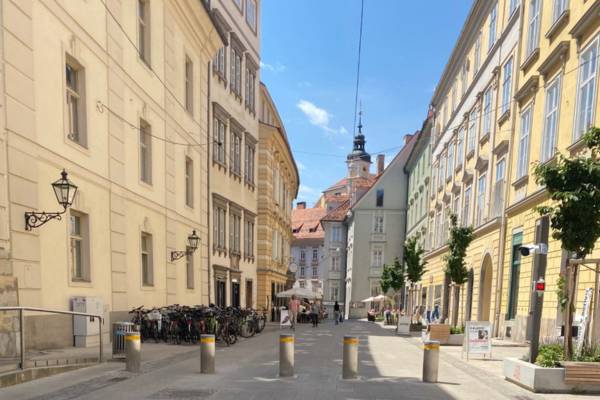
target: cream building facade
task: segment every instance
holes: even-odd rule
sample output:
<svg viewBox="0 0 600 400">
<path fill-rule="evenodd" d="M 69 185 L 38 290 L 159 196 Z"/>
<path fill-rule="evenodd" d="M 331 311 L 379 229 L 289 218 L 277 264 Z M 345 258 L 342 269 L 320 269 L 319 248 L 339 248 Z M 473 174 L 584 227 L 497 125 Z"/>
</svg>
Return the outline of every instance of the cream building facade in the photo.
<svg viewBox="0 0 600 400">
<path fill-rule="evenodd" d="M 290 273 L 288 269 L 291 259 L 290 247 L 293 239 L 292 228 L 292 217 L 293 201 L 297 196 L 299 185 L 299 173 L 292 154 L 285 129 L 274 102 L 266 86 L 261 81 L 260 88 L 260 118 L 258 152 L 258 212 L 257 243 L 258 247 L 257 260 L 257 308 L 270 310 L 277 301 L 276 294 L 289 288 Z"/>
<path fill-rule="evenodd" d="M 518 1 L 475 1 L 432 99 L 435 112 L 431 139 L 432 165 L 427 246 L 429 250 L 425 257 L 428 263 L 422 286 L 426 289 L 426 309 L 432 311 L 439 307 L 441 320 L 449 317 L 450 321 L 476 320 L 493 322 L 499 315 L 498 272 L 502 263 L 502 233 L 508 145 L 515 113 L 512 99 L 514 91 L 518 53 L 520 6 Z M 469 270 L 469 279 L 462 289 L 464 293 L 458 306 L 451 312 L 450 304 L 457 304 L 451 296 L 451 286 L 444 272 L 449 228 L 449 217 L 451 213 L 457 214 L 462 225 L 473 225 L 476 235 L 467 252 L 466 260 Z"/>
<path fill-rule="evenodd" d="M 189 0 L 162 2 L 142 0 L 98 2 L 4 1 L 0 43 L 3 64 L 0 123 L 0 271 L 4 288 L 18 288 L 18 305 L 68 310 L 74 297 L 84 297 L 98 306 L 108 321 L 128 319 L 127 312 L 131 307 L 207 303 L 209 299 L 208 280 L 208 204 L 207 161 L 209 156 L 207 67 L 223 41 L 204 2 Z M 70 346 L 73 342 L 73 327 L 69 318 L 28 314 L 28 347 Z M 26 211 L 60 211 L 50 185 L 65 168 L 71 181 L 79 187 L 74 203 L 60 219 L 26 231 L 23 217 Z M 186 250 L 187 238 L 195 230 L 202 241 L 198 250 L 181 260 L 171 262 L 170 251 Z M 97 335 L 82 340 L 85 345 L 98 341 Z M 41 334 L 51 329 L 52 335 Z"/>
<path fill-rule="evenodd" d="M 252 307 L 256 305 L 257 269 L 257 242 L 256 238 L 258 193 L 257 186 L 257 160 L 259 129 L 258 107 L 259 69 L 260 3 L 256 0 L 214 0 L 210 3 L 218 25 L 226 34 L 226 44 L 219 49 L 212 63 L 210 74 L 210 99 L 209 114 L 212 142 L 208 166 L 209 174 L 211 221 L 209 265 L 210 269 L 210 302 L 220 306 L 233 306 Z"/>
</svg>

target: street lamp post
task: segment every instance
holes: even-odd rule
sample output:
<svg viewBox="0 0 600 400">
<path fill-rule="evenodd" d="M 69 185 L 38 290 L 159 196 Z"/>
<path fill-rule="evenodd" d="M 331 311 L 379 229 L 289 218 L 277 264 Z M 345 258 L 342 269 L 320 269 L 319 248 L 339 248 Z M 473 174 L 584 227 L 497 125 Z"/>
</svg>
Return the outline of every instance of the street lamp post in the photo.
<svg viewBox="0 0 600 400">
<path fill-rule="evenodd" d="M 59 212 L 25 212 L 25 230 L 29 231 L 40 226 L 53 219 L 61 220 L 61 216 L 66 212 L 67 208 L 71 206 L 74 200 L 78 187 L 68 180 L 67 176 L 68 176 L 67 172 L 63 169 L 61 173 L 61 179 L 58 180 L 51 184 L 58 203 L 63 207 L 63 210 Z"/>
<path fill-rule="evenodd" d="M 171 263 L 187 255 L 191 255 L 196 251 L 199 246 L 200 239 L 197 235 L 195 230 L 193 230 L 192 234 L 188 236 L 188 249 L 181 251 L 172 251 L 170 257 Z"/>
</svg>

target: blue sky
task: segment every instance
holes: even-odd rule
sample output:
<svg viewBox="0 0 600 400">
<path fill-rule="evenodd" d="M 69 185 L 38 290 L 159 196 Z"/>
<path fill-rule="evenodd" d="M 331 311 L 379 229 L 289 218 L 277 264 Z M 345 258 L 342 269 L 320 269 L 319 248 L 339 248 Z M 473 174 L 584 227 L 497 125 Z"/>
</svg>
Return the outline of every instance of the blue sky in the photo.
<svg viewBox="0 0 600 400">
<path fill-rule="evenodd" d="M 283 120 L 300 173 L 301 185 L 297 200 L 313 203 L 323 190 L 346 175 L 345 157 L 352 147 L 357 50 L 360 15 L 360 0 L 262 0 L 261 80 L 266 83 Z M 359 97 L 362 101 L 364 133 L 367 139 L 366 149 L 373 155 L 382 150 L 391 149 L 384 153 L 388 162 L 399 149 L 404 135 L 420 128 L 436 85 L 464 22 L 471 4 L 470 0 L 443 0 L 421 1 L 393 0 L 365 0 L 361 71 Z"/>
</svg>

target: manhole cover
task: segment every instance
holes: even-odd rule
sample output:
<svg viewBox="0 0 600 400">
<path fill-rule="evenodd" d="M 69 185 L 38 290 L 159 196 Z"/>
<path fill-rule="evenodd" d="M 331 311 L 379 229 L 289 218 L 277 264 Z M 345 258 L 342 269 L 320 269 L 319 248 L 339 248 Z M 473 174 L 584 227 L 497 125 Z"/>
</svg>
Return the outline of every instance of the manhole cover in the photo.
<svg viewBox="0 0 600 400">
<path fill-rule="evenodd" d="M 175 389 L 164 389 L 160 391 L 155 393 L 147 398 L 152 399 L 170 399 L 175 400 L 198 399 L 205 399 L 213 395 L 217 391 L 213 389 L 187 390 Z"/>
</svg>

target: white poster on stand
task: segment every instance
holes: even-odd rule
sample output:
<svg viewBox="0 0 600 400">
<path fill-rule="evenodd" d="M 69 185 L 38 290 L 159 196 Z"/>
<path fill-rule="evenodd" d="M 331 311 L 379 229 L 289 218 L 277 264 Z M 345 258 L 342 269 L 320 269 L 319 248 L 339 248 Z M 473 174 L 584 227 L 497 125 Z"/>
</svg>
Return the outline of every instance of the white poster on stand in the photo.
<svg viewBox="0 0 600 400">
<path fill-rule="evenodd" d="M 400 335 L 409 335 L 410 333 L 410 317 L 406 316 L 400 316 L 398 319 L 397 333 Z"/>
<path fill-rule="evenodd" d="M 465 340 L 462 351 L 467 353 L 467 360 L 470 354 L 482 354 L 491 356 L 492 352 L 491 333 L 491 326 L 490 322 L 484 321 L 467 321 L 465 328 Z"/>
<path fill-rule="evenodd" d="M 291 322 L 289 314 L 289 311 L 284 309 L 281 309 L 280 312 L 280 328 L 287 327 L 291 327 Z"/>
</svg>

